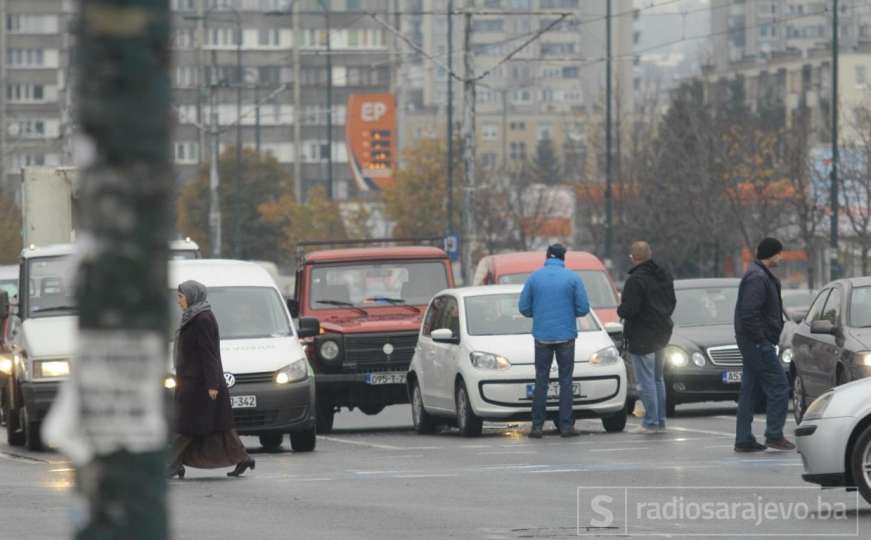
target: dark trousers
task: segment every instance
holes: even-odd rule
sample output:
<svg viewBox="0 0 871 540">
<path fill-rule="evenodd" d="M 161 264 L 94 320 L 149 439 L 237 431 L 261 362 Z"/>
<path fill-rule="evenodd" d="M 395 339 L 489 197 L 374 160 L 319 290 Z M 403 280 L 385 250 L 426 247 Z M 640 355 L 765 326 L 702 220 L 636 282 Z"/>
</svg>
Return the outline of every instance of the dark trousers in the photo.
<svg viewBox="0 0 871 540">
<path fill-rule="evenodd" d="M 752 423 L 755 406 L 758 401 L 760 389 L 767 399 L 766 440 L 770 441 L 782 439 L 788 406 L 788 397 L 789 387 L 786 375 L 779 360 L 774 345 L 766 344 L 761 346 L 751 343 L 738 343 L 743 357 L 743 369 L 736 423 L 736 445 L 748 445 L 755 441 L 752 431 Z"/>
<path fill-rule="evenodd" d="M 546 417 L 547 393 L 549 383 L 551 366 L 555 356 L 558 367 L 560 392 L 559 404 L 560 426 L 561 430 L 567 430 L 573 427 L 573 406 L 572 381 L 574 362 L 575 340 L 558 344 L 545 344 L 535 341 L 535 360 L 536 376 L 533 400 L 532 418 L 534 430 L 542 428 Z"/>
</svg>

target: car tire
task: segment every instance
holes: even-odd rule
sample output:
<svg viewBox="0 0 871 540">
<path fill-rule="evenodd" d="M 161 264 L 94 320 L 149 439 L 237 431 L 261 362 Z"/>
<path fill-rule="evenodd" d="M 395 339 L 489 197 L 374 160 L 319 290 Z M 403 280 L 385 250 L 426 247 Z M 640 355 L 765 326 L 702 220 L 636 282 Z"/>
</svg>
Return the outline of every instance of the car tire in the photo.
<svg viewBox="0 0 871 540">
<path fill-rule="evenodd" d="M 28 417 L 26 406 L 21 412 L 22 415 L 21 422 L 23 426 L 24 436 L 24 445 L 28 451 L 39 451 L 43 450 L 43 445 L 40 431 L 41 423 L 36 421 L 31 421 Z"/>
<path fill-rule="evenodd" d="M 809 405 L 807 401 L 807 397 L 802 377 L 799 373 L 796 373 L 794 377 L 793 386 L 793 413 L 796 424 L 800 424 Z"/>
<path fill-rule="evenodd" d="M 624 430 L 627 422 L 627 413 L 625 407 L 618 412 L 606 417 L 601 418 L 602 423 L 605 430 L 610 433 L 621 432 Z"/>
<path fill-rule="evenodd" d="M 332 432 L 334 423 L 335 411 L 333 404 L 329 402 L 316 401 L 316 432 L 320 434 L 328 434 Z"/>
<path fill-rule="evenodd" d="M 359 406 L 359 409 L 365 414 L 370 416 L 378 414 L 384 410 L 385 405 L 381 404 L 368 404 Z"/>
<path fill-rule="evenodd" d="M 476 416 L 472 408 L 466 387 L 462 380 L 457 385 L 455 393 L 455 397 L 457 426 L 464 437 L 477 437 L 482 433 L 483 421 L 480 417 Z"/>
<path fill-rule="evenodd" d="M 283 438 L 283 434 L 279 433 L 267 433 L 259 436 L 259 441 L 262 448 L 268 452 L 279 452 L 281 448 Z"/>
<path fill-rule="evenodd" d="M 24 433 L 20 428 L 20 421 L 17 410 L 8 409 L 8 405 L 5 409 L 5 416 L 7 420 L 6 431 L 7 444 L 11 446 L 20 446 L 24 444 Z"/>
<path fill-rule="evenodd" d="M 289 433 L 291 446 L 294 452 L 310 452 L 316 449 L 316 431 L 312 429 L 310 430 Z"/>
<path fill-rule="evenodd" d="M 425 409 L 422 399 L 422 393 L 419 385 L 416 381 L 412 383 L 411 398 L 412 419 L 415 431 L 419 434 L 429 434 L 434 433 L 436 429 L 436 425 L 432 417 Z"/>
<path fill-rule="evenodd" d="M 863 498 L 871 504 L 871 426 L 867 426 L 857 439 L 853 447 L 850 458 L 850 462 L 853 480 Z"/>
</svg>

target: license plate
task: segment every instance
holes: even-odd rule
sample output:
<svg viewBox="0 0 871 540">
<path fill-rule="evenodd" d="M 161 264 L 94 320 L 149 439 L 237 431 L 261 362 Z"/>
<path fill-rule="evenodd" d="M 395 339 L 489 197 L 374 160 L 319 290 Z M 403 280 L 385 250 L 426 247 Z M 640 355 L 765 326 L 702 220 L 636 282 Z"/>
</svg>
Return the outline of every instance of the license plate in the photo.
<svg viewBox="0 0 871 540">
<path fill-rule="evenodd" d="M 559 383 L 555 382 L 551 382 L 548 386 L 547 395 L 547 399 L 559 399 Z M 580 387 L 580 383 L 574 382 L 576 383 L 572 383 L 572 393 L 573 397 L 580 397 L 581 393 Z M 532 399 L 534 395 L 535 383 L 526 385 L 527 399 Z"/>
<path fill-rule="evenodd" d="M 406 373 L 402 372 L 400 373 L 378 373 L 368 374 L 366 378 L 366 383 L 372 385 L 401 384 L 406 384 Z"/>
<path fill-rule="evenodd" d="M 724 371 L 722 374 L 722 379 L 724 383 L 729 384 L 736 384 L 741 383 L 742 379 L 742 371 Z"/>
<path fill-rule="evenodd" d="M 256 400 L 256 396 L 252 395 L 245 395 L 241 396 L 230 396 L 232 408 L 256 408 L 257 404 Z"/>
</svg>

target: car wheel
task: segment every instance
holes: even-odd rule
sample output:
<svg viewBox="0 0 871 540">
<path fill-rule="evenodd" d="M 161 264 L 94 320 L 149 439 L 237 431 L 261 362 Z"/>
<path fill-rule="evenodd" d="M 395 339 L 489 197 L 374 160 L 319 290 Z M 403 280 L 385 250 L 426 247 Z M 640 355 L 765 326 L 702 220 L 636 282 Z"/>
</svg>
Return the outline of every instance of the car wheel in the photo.
<svg viewBox="0 0 871 540">
<path fill-rule="evenodd" d="M 268 452 L 276 452 L 280 451 L 283 438 L 283 434 L 279 433 L 267 433 L 259 436 L 259 441 L 263 449 Z"/>
<path fill-rule="evenodd" d="M 677 404 L 675 400 L 667 393 L 666 400 L 666 417 L 671 418 L 676 416 L 676 408 Z"/>
<path fill-rule="evenodd" d="M 601 419 L 603 426 L 606 431 L 611 433 L 623 431 L 627 422 L 627 413 L 625 408 L 624 408 L 614 414 Z"/>
<path fill-rule="evenodd" d="M 296 452 L 310 452 L 314 450 L 316 446 L 316 433 L 314 429 L 297 432 L 292 432 L 290 435 L 291 448 Z"/>
<path fill-rule="evenodd" d="M 316 427 L 317 433 L 324 434 L 328 434 L 332 432 L 333 428 L 335 414 L 335 410 L 332 403 L 317 401 L 316 404 Z"/>
<path fill-rule="evenodd" d="M 40 432 L 41 423 L 36 421 L 32 421 L 29 419 L 26 407 L 21 409 L 21 422 L 23 426 L 24 436 L 24 444 L 27 449 L 31 451 L 39 451 L 43 449 L 43 445 Z"/>
<path fill-rule="evenodd" d="M 457 425 L 462 435 L 466 437 L 475 437 L 481 435 L 483 424 L 483 420 L 475 415 L 471 405 L 467 390 L 464 382 L 460 381 L 457 386 L 455 395 L 456 407 Z"/>
<path fill-rule="evenodd" d="M 853 479 L 860 493 L 867 502 L 871 503 L 871 426 L 868 426 L 859 436 L 854 446 L 850 457 L 850 461 Z"/>
<path fill-rule="evenodd" d="M 21 446 L 24 442 L 24 434 L 21 429 L 18 411 L 19 410 L 11 409 L 6 405 L 4 415 L 7 420 L 6 431 L 7 437 L 7 443 L 11 446 Z"/>
<path fill-rule="evenodd" d="M 793 383 L 793 412 L 796 423 L 800 424 L 808 407 L 806 392 L 801 375 L 796 372 Z"/>
<path fill-rule="evenodd" d="M 419 434 L 430 434 L 435 431 L 436 425 L 432 418 L 426 410 L 423 403 L 421 390 L 418 382 L 413 382 L 411 400 L 412 418 L 415 430 Z"/>
<path fill-rule="evenodd" d="M 367 415 L 376 415 L 383 411 L 385 407 L 383 404 L 367 404 L 359 406 L 359 407 L 362 412 Z"/>
</svg>

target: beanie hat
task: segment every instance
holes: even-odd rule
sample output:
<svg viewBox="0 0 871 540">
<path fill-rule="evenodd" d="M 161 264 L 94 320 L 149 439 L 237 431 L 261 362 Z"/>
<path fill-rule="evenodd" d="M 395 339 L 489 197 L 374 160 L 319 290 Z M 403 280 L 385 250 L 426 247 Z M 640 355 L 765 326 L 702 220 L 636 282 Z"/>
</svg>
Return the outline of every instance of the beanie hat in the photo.
<svg viewBox="0 0 871 540">
<path fill-rule="evenodd" d="M 766 260 L 782 252 L 783 250 L 783 246 L 781 242 L 774 238 L 769 237 L 762 240 L 757 247 L 756 256 L 757 260 Z"/>
<path fill-rule="evenodd" d="M 566 259 L 565 258 L 566 249 L 562 244 L 557 243 L 552 245 L 548 247 L 546 256 L 548 259 L 555 258 L 562 260 Z"/>
</svg>

